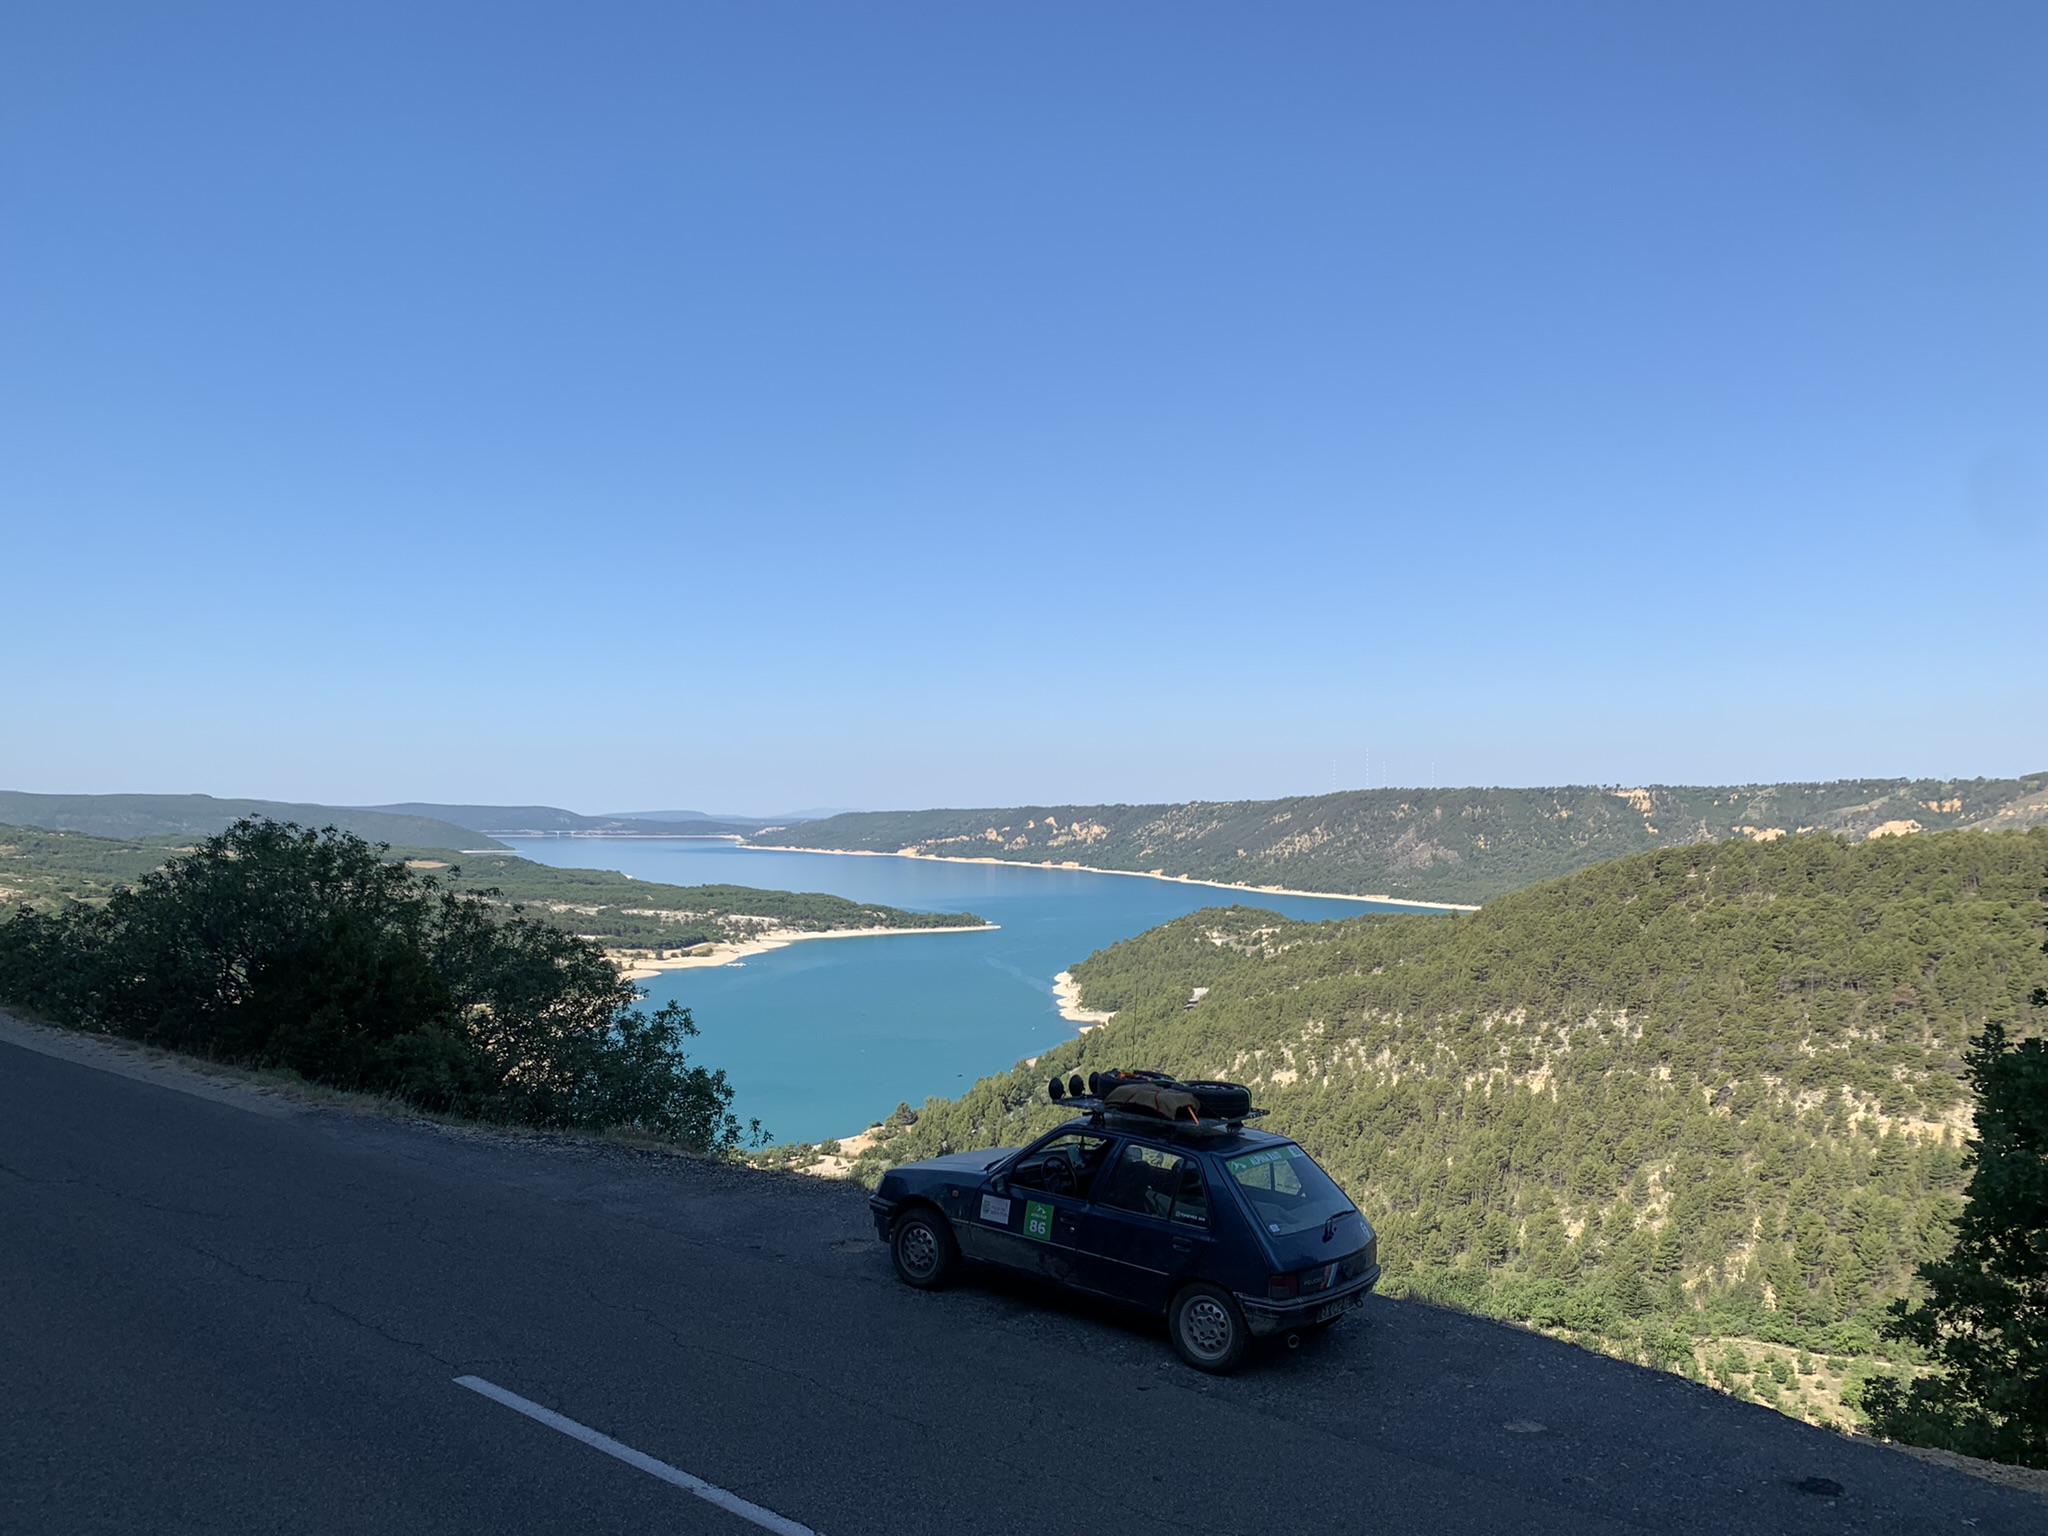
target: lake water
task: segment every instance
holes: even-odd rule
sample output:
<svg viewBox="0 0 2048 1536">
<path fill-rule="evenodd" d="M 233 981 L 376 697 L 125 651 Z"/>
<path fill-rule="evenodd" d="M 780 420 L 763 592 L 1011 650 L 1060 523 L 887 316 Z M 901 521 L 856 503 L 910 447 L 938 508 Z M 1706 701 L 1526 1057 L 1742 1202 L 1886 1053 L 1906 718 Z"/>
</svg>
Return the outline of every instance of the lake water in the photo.
<svg viewBox="0 0 2048 1536">
<path fill-rule="evenodd" d="M 681 885 L 720 883 L 831 894 L 913 910 L 971 911 L 1001 926 L 993 932 L 914 934 L 798 942 L 729 966 L 671 971 L 641 983 L 655 1006 L 675 998 L 691 1008 L 700 1031 L 691 1059 L 729 1073 L 741 1121 L 757 1116 L 780 1141 L 812 1141 L 855 1133 L 903 1103 L 960 1093 L 979 1077 L 1004 1070 L 1074 1035 L 1053 1001 L 1053 977 L 1105 946 L 1202 907 L 1239 903 L 1269 908 L 1298 919 L 1327 920 L 1396 907 L 1340 898 L 1270 896 L 1166 880 L 1043 868 L 751 849 L 712 839 L 506 839 L 523 856 L 549 865 L 619 870 L 639 878 Z"/>
</svg>

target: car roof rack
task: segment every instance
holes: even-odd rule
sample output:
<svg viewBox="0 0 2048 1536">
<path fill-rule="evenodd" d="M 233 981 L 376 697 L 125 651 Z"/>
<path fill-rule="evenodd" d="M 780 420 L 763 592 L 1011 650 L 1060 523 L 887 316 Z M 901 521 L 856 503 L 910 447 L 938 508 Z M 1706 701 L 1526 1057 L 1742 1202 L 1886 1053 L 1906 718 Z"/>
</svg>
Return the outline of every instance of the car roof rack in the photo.
<svg viewBox="0 0 2048 1536">
<path fill-rule="evenodd" d="M 1094 1124 L 1106 1128 L 1113 1122 L 1120 1127 L 1155 1132 L 1168 1128 L 1182 1133 L 1211 1134 L 1242 1130 L 1246 1121 L 1264 1117 L 1268 1111 L 1249 1105 L 1250 1092 L 1244 1085 L 1206 1082 L 1190 1085 L 1159 1071 L 1091 1073 L 1085 1082 L 1077 1072 L 1063 1082 L 1056 1074 L 1047 1085 L 1049 1099 L 1086 1117 Z M 1189 1102 L 1179 1105 L 1190 1116 L 1187 1120 L 1144 1102 L 1109 1102 L 1109 1094 L 1126 1085 L 1151 1086 L 1178 1093 Z M 1246 1107 L 1203 1117 L 1198 1108 L 1201 1091 L 1221 1089 L 1235 1093 Z"/>
<path fill-rule="evenodd" d="M 1255 1108 L 1228 1117 L 1192 1120 L 1177 1120 L 1143 1110 L 1122 1106 L 1111 1106 L 1095 1096 L 1084 1095 L 1079 1097 L 1069 1097 L 1057 1102 L 1073 1109 L 1095 1126 L 1141 1130 L 1149 1133 L 1214 1134 L 1243 1129 L 1244 1122 L 1266 1117 L 1268 1110 Z"/>
</svg>

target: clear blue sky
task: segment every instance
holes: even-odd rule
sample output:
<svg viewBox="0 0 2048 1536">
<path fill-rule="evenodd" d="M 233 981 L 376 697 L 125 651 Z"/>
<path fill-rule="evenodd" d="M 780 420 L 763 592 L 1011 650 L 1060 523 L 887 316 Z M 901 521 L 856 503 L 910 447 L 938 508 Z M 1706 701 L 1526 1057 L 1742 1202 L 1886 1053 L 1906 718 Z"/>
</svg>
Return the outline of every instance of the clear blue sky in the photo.
<svg viewBox="0 0 2048 1536">
<path fill-rule="evenodd" d="M 746 809 L 1273 795 L 1371 783 L 1694 782 L 2048 768 L 2048 4 L 1994 4 L 806 4 L 14 4 L 0 25 L 0 787 Z"/>
</svg>

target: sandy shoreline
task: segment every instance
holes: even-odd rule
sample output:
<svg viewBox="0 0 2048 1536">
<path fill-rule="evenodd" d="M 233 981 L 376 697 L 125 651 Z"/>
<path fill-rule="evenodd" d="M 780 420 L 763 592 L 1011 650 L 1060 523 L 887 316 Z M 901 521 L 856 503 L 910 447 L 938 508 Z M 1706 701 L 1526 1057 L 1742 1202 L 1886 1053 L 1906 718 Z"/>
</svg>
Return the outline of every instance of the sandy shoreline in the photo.
<svg viewBox="0 0 2048 1536">
<path fill-rule="evenodd" d="M 716 943 L 699 947 L 701 952 L 676 955 L 665 959 L 612 955 L 624 969 L 626 981 L 647 980 L 666 971 L 730 965 L 747 958 L 805 940 L 867 938 L 886 936 L 996 932 L 998 924 L 986 923 L 976 926 L 900 928 L 858 928 L 823 930 L 769 929 L 745 941 Z"/>
<path fill-rule="evenodd" d="M 1114 1011 L 1088 1010 L 1081 1006 L 1079 988 L 1070 971 L 1061 971 L 1053 980 L 1053 994 L 1060 1016 L 1077 1025 L 1080 1033 L 1108 1023 L 1114 1016 Z"/>
<path fill-rule="evenodd" d="M 816 1177 L 842 1179 L 851 1177 L 853 1161 L 873 1143 L 882 1127 L 878 1124 L 852 1136 L 837 1138 L 841 1148 L 840 1154 L 823 1154 L 816 1162 L 796 1170 Z"/>
<path fill-rule="evenodd" d="M 884 857 L 1035 869 L 1063 870 L 1167 881 L 1233 892 L 1373 902 L 1419 910 L 1472 912 L 1480 909 L 1476 905 L 1397 898 L 1387 895 L 1304 890 L 1275 886 L 1256 886 L 1198 879 L 1194 877 L 1098 867 L 1067 861 L 1022 861 L 983 856 L 974 857 L 928 854 L 911 851 L 850 850 L 747 843 L 740 839 L 740 846 L 761 851 L 782 851 L 860 857 Z"/>
</svg>

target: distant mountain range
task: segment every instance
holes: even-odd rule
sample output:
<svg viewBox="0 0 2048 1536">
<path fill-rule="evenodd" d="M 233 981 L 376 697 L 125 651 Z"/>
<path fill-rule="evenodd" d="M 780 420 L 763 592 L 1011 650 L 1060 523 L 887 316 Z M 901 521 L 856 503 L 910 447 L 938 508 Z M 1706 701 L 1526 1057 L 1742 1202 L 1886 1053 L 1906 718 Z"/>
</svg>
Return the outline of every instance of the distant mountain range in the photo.
<svg viewBox="0 0 2048 1536">
<path fill-rule="evenodd" d="M 190 794 L 47 795 L 0 791 L 0 823 L 118 838 L 212 835 L 243 816 L 262 816 L 312 827 L 332 825 L 399 848 L 478 850 L 503 848 L 499 836 L 744 836 L 765 823 L 754 820 L 723 821 L 700 816 L 686 821 L 584 815 L 555 807 L 462 805 L 416 802 L 367 807 L 355 807 Z"/>
<path fill-rule="evenodd" d="M 752 820 L 725 821 L 694 813 L 670 813 L 640 817 L 586 815 L 550 806 L 506 806 L 405 803 L 369 808 L 377 812 L 428 817 L 466 827 L 491 836 L 588 835 L 633 836 L 745 835 L 764 823 Z"/>
<path fill-rule="evenodd" d="M 313 827 L 333 825 L 373 841 L 407 847 L 470 849 L 503 847 L 496 840 L 468 824 L 434 814 L 438 808 L 355 808 L 190 794 L 47 795 L 0 791 L 0 823 L 86 833 L 100 837 L 207 836 L 219 832 L 243 816 L 262 816 Z"/>
<path fill-rule="evenodd" d="M 753 846 L 944 856 L 1153 873 L 1244 886 L 1473 903 L 1615 857 L 1657 848 L 1739 837 L 1764 842 L 1806 831 L 1832 832 L 1853 840 L 1955 828 L 2021 829 L 2048 821 L 2048 772 L 2009 778 L 1934 781 L 1896 779 L 1726 786 L 1389 789 L 1261 801 L 838 813 L 816 819 L 719 817 L 684 810 L 598 817 L 554 807 L 411 803 L 352 807 L 187 795 L 36 795 L 0 791 L 0 822 L 125 838 L 212 834 L 245 814 L 340 828 L 405 849 L 497 849 L 503 836 L 733 837 Z"/>
<path fill-rule="evenodd" d="M 750 845 L 959 857 L 1147 872 L 1249 886 L 1473 903 L 1612 858 L 1656 848 L 1738 837 L 1762 842 L 1805 831 L 1831 832 L 1855 839 L 1958 828 L 2019 829 L 2048 821 L 2048 773 L 2001 779 L 1937 780 L 1890 779 L 1734 786 L 1576 786 L 1517 789 L 1388 789 L 1276 800 L 856 813 L 754 832 Z"/>
<path fill-rule="evenodd" d="M 817 807 L 802 810 L 761 815 L 752 813 L 709 813 L 691 810 L 627 811 L 606 814 L 613 818 L 634 821 L 671 822 L 712 821 L 759 826 L 816 820 L 853 813 L 853 807 Z"/>
</svg>

